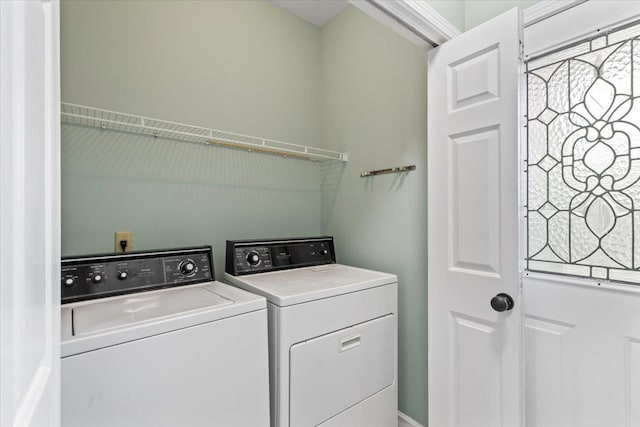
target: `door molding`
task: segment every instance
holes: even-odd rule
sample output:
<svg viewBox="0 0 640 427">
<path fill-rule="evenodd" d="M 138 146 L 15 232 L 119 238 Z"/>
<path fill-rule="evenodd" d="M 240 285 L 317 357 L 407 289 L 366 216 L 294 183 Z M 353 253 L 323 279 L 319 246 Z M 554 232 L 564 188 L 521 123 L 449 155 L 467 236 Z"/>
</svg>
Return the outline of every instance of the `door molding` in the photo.
<svg viewBox="0 0 640 427">
<path fill-rule="evenodd" d="M 0 140 L 0 235 L 0 339 L 0 426 L 60 426 L 60 339 L 60 163 L 59 2 L 55 0 L 13 1 L 0 1 Z"/>
<path fill-rule="evenodd" d="M 587 1 L 588 0 L 544 0 L 528 8 L 524 9 L 524 26 L 527 27 L 564 11 Z"/>
<path fill-rule="evenodd" d="M 435 47 L 463 33 L 434 9 L 425 2 L 420 2 L 413 0 L 397 0 L 393 1 L 383 0 L 348 0 L 355 6 L 362 9 L 367 9 L 364 5 L 368 4 L 379 10 L 428 43 L 431 47 Z M 523 15 L 523 23 L 525 27 L 529 26 L 551 17 L 583 3 L 589 0 L 543 0 L 525 9 Z M 388 22 L 384 23 L 389 26 Z"/>
<path fill-rule="evenodd" d="M 435 10 L 425 2 L 420 2 L 408 0 L 387 1 L 383 0 L 367 0 L 368 2 L 392 17 L 397 21 L 425 40 L 433 47 L 437 46 L 461 34 L 459 30 Z"/>
<path fill-rule="evenodd" d="M 602 31 L 624 25 L 640 18 L 640 3 L 621 0 L 604 2 L 594 1 L 582 1 L 570 9 L 566 9 L 560 14 L 550 15 L 543 21 L 539 21 L 525 28 L 524 35 L 524 52 L 526 61 L 556 49 L 563 48 L 574 42 L 578 42 L 593 36 Z"/>
</svg>

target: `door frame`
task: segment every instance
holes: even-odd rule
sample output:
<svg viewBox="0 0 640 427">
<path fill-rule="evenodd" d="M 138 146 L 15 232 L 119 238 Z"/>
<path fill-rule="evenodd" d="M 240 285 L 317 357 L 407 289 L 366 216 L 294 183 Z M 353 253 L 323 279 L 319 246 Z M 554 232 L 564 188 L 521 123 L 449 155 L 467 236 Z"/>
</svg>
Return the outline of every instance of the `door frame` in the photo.
<svg viewBox="0 0 640 427">
<path fill-rule="evenodd" d="M 435 47 L 461 34 L 463 31 L 454 26 L 431 6 L 424 2 L 419 4 L 410 0 L 396 0 L 392 2 L 381 0 L 349 0 L 349 2 L 387 25 L 393 28 L 393 24 L 381 17 L 376 11 L 380 12 L 395 21 L 395 23 L 405 30 L 405 36 L 407 30 L 427 42 L 430 47 Z M 523 10 L 523 26 L 527 27 L 570 9 L 589 0 L 543 0 Z"/>
<path fill-rule="evenodd" d="M 2 142 L 0 149 L 0 276 L 0 372 L 0 424 L 16 426 L 58 426 L 60 422 L 60 274 L 60 125 L 59 0 L 0 1 L 0 91 L 2 95 L 0 106 L 0 131 Z M 32 174 L 33 165 L 43 168 Z"/>
</svg>

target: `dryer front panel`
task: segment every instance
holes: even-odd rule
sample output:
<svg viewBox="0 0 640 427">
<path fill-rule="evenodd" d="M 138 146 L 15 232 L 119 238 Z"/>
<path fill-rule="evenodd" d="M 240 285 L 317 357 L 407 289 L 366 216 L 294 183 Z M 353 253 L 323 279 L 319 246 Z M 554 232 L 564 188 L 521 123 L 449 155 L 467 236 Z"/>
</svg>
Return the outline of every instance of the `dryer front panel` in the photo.
<svg viewBox="0 0 640 427">
<path fill-rule="evenodd" d="M 310 426 L 322 423 L 394 384 L 395 380 L 395 339 L 396 321 L 394 315 L 388 315 L 293 345 L 290 349 L 290 426 Z"/>
</svg>

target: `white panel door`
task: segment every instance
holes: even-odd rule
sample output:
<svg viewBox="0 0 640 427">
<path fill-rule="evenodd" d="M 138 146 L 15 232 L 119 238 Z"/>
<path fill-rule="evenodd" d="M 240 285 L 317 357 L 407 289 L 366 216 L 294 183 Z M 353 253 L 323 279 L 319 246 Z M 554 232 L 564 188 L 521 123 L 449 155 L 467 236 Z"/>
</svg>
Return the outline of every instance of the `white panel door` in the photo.
<svg viewBox="0 0 640 427">
<path fill-rule="evenodd" d="M 428 120 L 429 264 L 429 426 L 434 427 L 517 427 L 522 425 L 521 338 L 521 307 L 518 244 L 518 182 L 519 110 L 518 87 L 520 67 L 520 12 L 514 9 L 449 41 L 429 53 Z M 503 293 L 509 295 L 516 304 L 509 311 L 497 312 L 490 304 L 492 298 Z"/>
<path fill-rule="evenodd" d="M 591 284 L 581 280 L 530 273 L 524 284 L 525 311 L 526 393 L 526 427 L 640 427 L 640 291 L 639 287 L 610 284 Z"/>
<path fill-rule="evenodd" d="M 60 277 L 59 136 L 59 38 L 57 1 L 33 0 L 29 1 L 0 1 L 0 295 L 0 425 L 5 426 L 59 426 L 60 388 L 59 372 Z"/>
<path fill-rule="evenodd" d="M 589 1 L 524 29 L 528 59 L 534 58 L 528 64 L 528 148 L 527 152 L 529 268 L 593 277 L 589 279 L 528 271 L 523 279 L 525 356 L 525 407 L 527 427 L 640 427 L 640 286 L 609 281 L 606 277 L 637 281 L 639 248 L 637 224 L 635 230 L 635 241 L 629 242 L 634 233 L 627 218 L 638 220 L 638 214 L 620 215 L 602 240 L 595 238 L 599 226 L 607 225 L 607 209 L 588 209 L 591 230 L 580 234 L 576 205 L 567 203 L 568 199 L 578 200 L 582 192 L 572 190 L 567 184 L 572 177 L 591 182 L 597 170 L 605 183 L 614 174 L 613 186 L 615 198 L 630 197 L 637 208 L 639 184 L 623 184 L 619 181 L 637 179 L 639 134 L 623 126 L 630 122 L 635 129 L 640 125 L 640 111 L 635 101 L 632 113 L 606 117 L 607 123 L 617 131 L 615 142 L 599 133 L 594 145 L 601 143 L 611 144 L 617 150 L 613 163 L 626 162 L 624 175 L 598 170 L 593 161 L 607 165 L 607 150 L 582 151 L 593 155 L 580 158 L 581 145 L 573 144 L 569 134 L 578 135 L 585 127 L 562 127 L 571 111 L 584 102 L 607 106 L 606 91 L 598 92 L 598 86 L 613 87 L 617 97 L 631 96 L 637 100 L 640 93 L 639 69 L 640 26 L 632 25 L 620 31 L 615 30 L 623 24 L 640 21 L 640 2 L 610 1 L 605 2 Z M 590 253 L 594 241 L 609 253 L 601 258 L 575 256 L 581 245 Z M 635 265 L 625 266 L 620 254 L 635 253 Z M 621 151 L 615 143 L 622 134 L 627 142 Z M 557 153 L 562 153 L 561 162 L 546 163 Z M 563 226 L 564 217 L 572 222 L 571 229 Z M 611 250 L 610 242 L 615 242 L 616 251 Z M 598 187 L 588 190 L 599 195 Z M 605 263 L 608 257 L 619 261 Z M 578 172 L 584 165 L 585 175 Z"/>
</svg>

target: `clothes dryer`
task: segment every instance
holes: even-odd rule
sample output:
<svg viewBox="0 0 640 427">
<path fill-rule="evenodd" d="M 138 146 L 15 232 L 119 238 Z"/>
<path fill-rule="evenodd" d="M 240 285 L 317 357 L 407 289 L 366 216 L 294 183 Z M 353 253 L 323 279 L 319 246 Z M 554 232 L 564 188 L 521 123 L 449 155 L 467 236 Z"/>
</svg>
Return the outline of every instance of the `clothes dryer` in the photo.
<svg viewBox="0 0 640 427">
<path fill-rule="evenodd" d="M 317 238 L 227 241 L 225 281 L 248 291 L 264 296 L 268 300 L 271 404 L 272 427 L 307 427 L 312 426 L 335 427 L 389 427 L 397 425 L 397 281 L 396 275 L 337 264 L 332 237 Z"/>
</svg>

